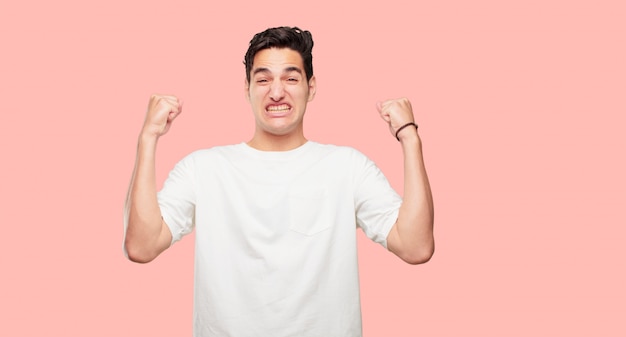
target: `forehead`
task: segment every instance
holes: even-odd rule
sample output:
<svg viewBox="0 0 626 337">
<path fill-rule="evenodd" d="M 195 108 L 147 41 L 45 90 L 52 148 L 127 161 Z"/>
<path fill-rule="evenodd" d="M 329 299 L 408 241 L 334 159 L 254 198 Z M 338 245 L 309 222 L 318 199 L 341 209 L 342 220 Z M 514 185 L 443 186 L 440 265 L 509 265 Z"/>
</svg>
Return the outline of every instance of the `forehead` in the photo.
<svg viewBox="0 0 626 337">
<path fill-rule="evenodd" d="M 303 61 L 301 56 L 298 52 L 288 48 L 267 48 L 269 49 L 264 49 L 256 53 L 253 61 L 252 74 L 256 70 L 262 68 L 267 69 L 273 72 L 280 72 L 287 68 L 295 67 L 303 70 Z"/>
</svg>

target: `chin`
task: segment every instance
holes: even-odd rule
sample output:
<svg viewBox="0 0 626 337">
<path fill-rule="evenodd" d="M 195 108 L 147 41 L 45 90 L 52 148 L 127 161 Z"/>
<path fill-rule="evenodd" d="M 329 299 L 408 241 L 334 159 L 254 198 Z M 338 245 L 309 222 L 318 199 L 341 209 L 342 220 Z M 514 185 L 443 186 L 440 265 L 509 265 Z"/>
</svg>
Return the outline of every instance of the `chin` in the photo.
<svg viewBox="0 0 626 337">
<path fill-rule="evenodd" d="M 285 136 L 295 132 L 298 129 L 296 125 L 267 125 L 262 128 L 263 132 L 276 136 Z"/>
<path fill-rule="evenodd" d="M 273 129 L 265 129 L 265 132 L 273 136 L 281 137 L 289 135 L 293 132 L 293 130 L 279 129 L 271 128 Z"/>
</svg>

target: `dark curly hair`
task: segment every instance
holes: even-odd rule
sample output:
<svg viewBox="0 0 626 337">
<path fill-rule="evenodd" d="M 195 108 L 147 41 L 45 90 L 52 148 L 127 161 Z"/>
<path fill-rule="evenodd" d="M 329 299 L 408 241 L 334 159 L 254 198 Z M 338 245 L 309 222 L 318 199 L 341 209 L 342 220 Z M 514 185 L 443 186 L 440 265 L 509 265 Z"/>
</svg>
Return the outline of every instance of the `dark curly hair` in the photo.
<svg viewBox="0 0 626 337">
<path fill-rule="evenodd" d="M 244 63 L 246 70 L 246 77 L 248 82 L 250 82 L 250 74 L 256 53 L 262 50 L 270 48 L 288 48 L 298 52 L 302 58 L 307 81 L 311 79 L 313 75 L 312 54 L 312 50 L 314 43 L 310 32 L 302 30 L 297 27 L 277 27 L 268 29 L 255 35 L 250 42 L 249 47 L 245 55 Z"/>
</svg>

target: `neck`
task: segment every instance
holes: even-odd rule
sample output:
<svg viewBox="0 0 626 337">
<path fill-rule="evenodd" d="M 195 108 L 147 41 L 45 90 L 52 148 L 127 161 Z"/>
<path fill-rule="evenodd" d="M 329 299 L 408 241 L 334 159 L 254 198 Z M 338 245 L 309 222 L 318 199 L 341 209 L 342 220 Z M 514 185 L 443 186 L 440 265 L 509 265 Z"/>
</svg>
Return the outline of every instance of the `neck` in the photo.
<svg viewBox="0 0 626 337">
<path fill-rule="evenodd" d="M 301 146 L 307 142 L 307 140 L 302 133 L 292 133 L 284 135 L 276 135 L 257 131 L 252 139 L 247 144 L 251 147 L 261 151 L 287 151 L 292 150 Z"/>
</svg>

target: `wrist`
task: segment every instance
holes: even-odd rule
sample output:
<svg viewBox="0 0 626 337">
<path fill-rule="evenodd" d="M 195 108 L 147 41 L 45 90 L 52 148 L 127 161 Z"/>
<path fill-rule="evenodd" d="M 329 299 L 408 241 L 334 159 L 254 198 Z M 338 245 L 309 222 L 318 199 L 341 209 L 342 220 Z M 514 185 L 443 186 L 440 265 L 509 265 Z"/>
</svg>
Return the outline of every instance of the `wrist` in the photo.
<svg viewBox="0 0 626 337">
<path fill-rule="evenodd" d="M 138 138 L 138 144 L 140 147 L 145 146 L 155 146 L 157 142 L 159 137 L 158 134 L 149 131 L 144 129 L 140 133 L 139 137 Z"/>
<path fill-rule="evenodd" d="M 148 126 L 144 126 L 141 130 L 139 136 L 140 140 L 157 140 L 160 136 L 160 132 L 159 134 L 158 130 L 154 130 Z"/>
<path fill-rule="evenodd" d="M 417 137 L 417 132 L 418 126 L 417 124 L 413 122 L 409 122 L 400 127 L 396 130 L 395 135 L 396 139 L 400 142 L 405 138 L 409 137 L 413 138 Z"/>
<path fill-rule="evenodd" d="M 402 146 L 404 146 L 414 144 L 420 146 L 421 146 L 421 140 L 417 132 L 414 130 L 412 131 L 406 130 L 404 131 L 408 131 L 403 135 L 399 135 L 400 142 Z"/>
</svg>

